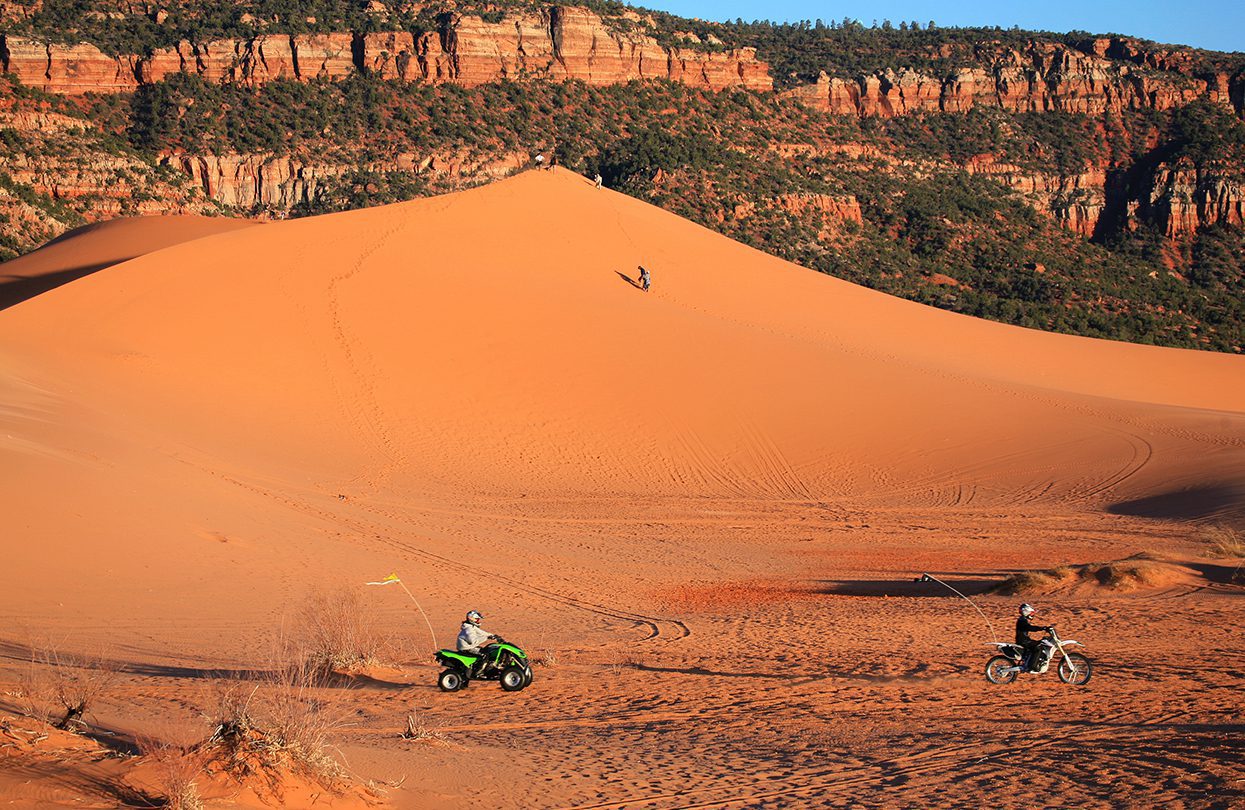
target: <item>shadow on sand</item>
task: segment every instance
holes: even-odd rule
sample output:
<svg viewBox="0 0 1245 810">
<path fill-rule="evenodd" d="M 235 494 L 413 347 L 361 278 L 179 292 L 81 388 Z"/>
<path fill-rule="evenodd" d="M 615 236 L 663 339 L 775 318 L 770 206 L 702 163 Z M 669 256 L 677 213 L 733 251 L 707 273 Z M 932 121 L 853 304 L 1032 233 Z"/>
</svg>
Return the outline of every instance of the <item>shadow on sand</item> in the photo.
<svg viewBox="0 0 1245 810">
<path fill-rule="evenodd" d="M 0 275 L 0 311 L 35 297 L 63 285 L 112 266 L 123 260 L 98 264 L 88 265 L 29 278 L 13 278 Z"/>
<path fill-rule="evenodd" d="M 915 581 L 915 574 L 913 579 L 901 580 L 818 580 L 813 582 L 816 594 L 865 597 L 959 598 L 954 593 L 937 583 Z M 996 579 L 983 578 L 981 574 L 930 572 L 968 596 L 982 595 L 1001 583 L 1002 578 Z M 1014 573 L 1009 571 L 1001 574 Z"/>
<path fill-rule="evenodd" d="M 1210 484 L 1167 492 L 1113 504 L 1106 510 L 1113 514 L 1158 519 L 1185 520 L 1204 520 L 1214 518 L 1240 528 L 1245 526 L 1245 485 L 1234 482 L 1230 483 Z"/>
<path fill-rule="evenodd" d="M 620 271 L 615 271 L 618 276 L 636 289 L 643 289 L 640 283 L 636 280 L 625 274 Z"/>
</svg>

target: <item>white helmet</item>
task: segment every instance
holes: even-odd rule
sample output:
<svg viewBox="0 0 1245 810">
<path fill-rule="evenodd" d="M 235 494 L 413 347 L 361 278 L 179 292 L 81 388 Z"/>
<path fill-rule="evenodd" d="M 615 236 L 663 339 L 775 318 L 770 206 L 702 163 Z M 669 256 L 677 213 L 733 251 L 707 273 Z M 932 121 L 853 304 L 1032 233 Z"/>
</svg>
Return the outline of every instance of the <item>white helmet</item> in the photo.
<svg viewBox="0 0 1245 810">
<path fill-rule="evenodd" d="M 1024 603 L 1019 607 L 1019 612 L 1022 617 L 1027 617 L 1031 615 L 1035 612 L 1035 608 L 1029 603 Z"/>
<path fill-rule="evenodd" d="M 482 614 L 475 610 L 469 610 L 466 615 L 466 620 L 474 624 L 478 625 L 483 618 L 484 618 Z"/>
</svg>

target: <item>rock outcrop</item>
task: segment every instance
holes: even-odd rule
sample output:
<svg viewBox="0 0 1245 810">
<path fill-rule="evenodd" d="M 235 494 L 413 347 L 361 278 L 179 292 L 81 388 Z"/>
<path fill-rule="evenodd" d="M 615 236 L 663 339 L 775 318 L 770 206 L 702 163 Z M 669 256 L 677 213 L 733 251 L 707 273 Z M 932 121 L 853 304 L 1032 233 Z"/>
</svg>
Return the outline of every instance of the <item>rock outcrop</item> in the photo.
<svg viewBox="0 0 1245 810">
<path fill-rule="evenodd" d="M 1136 202 L 1134 215 L 1151 222 L 1169 237 L 1175 238 L 1189 235 L 1200 229 L 1216 225 L 1239 226 L 1245 223 L 1245 184 L 1227 177 L 1213 170 L 1200 170 L 1185 159 L 1171 164 L 1160 164 L 1149 177 Z"/>
<path fill-rule="evenodd" d="M 1091 45 L 1091 54 L 1056 43 L 1032 41 L 1026 48 L 981 52 L 974 60 L 979 66 L 957 68 L 940 77 L 909 69 L 879 71 L 850 79 L 831 77 L 822 72 L 815 84 L 790 90 L 788 94 L 830 114 L 888 117 L 920 112 L 963 112 L 978 106 L 994 107 L 1013 112 L 1042 112 L 1057 111 L 1095 115 L 1137 109 L 1167 110 L 1201 98 L 1245 111 L 1245 77 L 1222 74 L 1193 75 L 1189 59 L 1177 59 L 1173 52 L 1153 65 L 1114 57 L 1118 48 Z"/>
<path fill-rule="evenodd" d="M 1107 167 L 1090 167 L 1080 173 L 1068 175 L 1036 172 L 980 155 L 963 166 L 969 173 L 987 175 L 1019 192 L 1035 210 L 1052 217 L 1063 226 L 1088 239 L 1115 230 L 1135 230 L 1140 223 L 1148 223 L 1172 238 L 1187 237 L 1202 229 L 1219 224 L 1237 227 L 1245 225 L 1245 185 L 1222 172 L 1211 169 L 1200 170 L 1187 160 L 1136 168 L 1130 173 Z"/>
<path fill-rule="evenodd" d="M 0 34 L 0 69 L 26 84 L 55 94 L 78 95 L 90 92 L 127 92 L 177 73 L 193 73 L 210 82 L 256 85 L 275 80 L 341 79 L 360 71 L 390 80 L 473 85 L 526 78 L 577 79 L 597 86 L 649 79 L 665 79 L 715 90 L 737 87 L 768 92 L 773 86 L 767 65 L 757 60 L 755 48 L 713 51 L 663 46 L 649 36 L 613 32 L 599 16 L 584 8 L 553 6 L 542 12 L 493 23 L 471 15 L 454 15 L 438 31 L 262 35 L 244 40 L 184 41 L 146 56 L 109 56 L 90 44 L 62 45 Z"/>
<path fill-rule="evenodd" d="M 497 179 L 522 166 L 529 157 L 523 152 L 487 158 L 465 153 L 435 153 L 427 155 L 400 154 L 387 161 L 362 167 L 351 164 L 308 160 L 303 158 L 265 154 L 192 154 L 180 153 L 165 157 L 159 162 L 189 177 L 206 197 L 218 203 L 245 211 L 262 210 L 282 215 L 298 204 L 314 204 L 327 189 L 335 187 L 341 177 L 358 168 L 379 172 L 402 171 L 428 172 L 435 175 Z"/>
</svg>

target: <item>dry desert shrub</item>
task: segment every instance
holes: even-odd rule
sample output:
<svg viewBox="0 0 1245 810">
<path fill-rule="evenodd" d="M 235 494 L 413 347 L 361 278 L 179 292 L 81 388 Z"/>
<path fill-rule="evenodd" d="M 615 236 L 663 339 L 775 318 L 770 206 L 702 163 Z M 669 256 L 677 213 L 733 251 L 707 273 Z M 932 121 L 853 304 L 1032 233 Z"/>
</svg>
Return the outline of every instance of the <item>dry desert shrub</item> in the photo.
<svg viewBox="0 0 1245 810">
<path fill-rule="evenodd" d="M 1152 561 L 1132 559 L 1094 567 L 1089 571 L 1098 583 L 1114 590 L 1128 590 L 1140 587 L 1158 587 L 1171 584 L 1178 578 L 1172 566 Z"/>
<path fill-rule="evenodd" d="M 279 799 L 283 775 L 290 773 L 306 777 L 335 793 L 344 791 L 351 779 L 335 755 L 334 735 L 347 723 L 347 711 L 334 697 L 337 690 L 330 688 L 331 674 L 312 664 L 313 656 L 295 644 L 278 642 L 273 664 L 259 683 L 226 678 L 217 684 L 210 716 L 213 733 L 200 747 L 212 767 L 244 783 L 258 779 Z"/>
<path fill-rule="evenodd" d="M 204 806 L 199 793 L 197 780 L 204 770 L 204 757 L 199 745 L 182 741 L 176 741 L 168 734 L 159 737 L 140 735 L 136 737 L 139 754 L 153 763 L 158 787 L 167 807 L 171 810 L 200 810 Z"/>
<path fill-rule="evenodd" d="M 992 590 L 996 593 L 1007 595 L 1018 595 L 1038 593 L 1060 586 L 1075 578 L 1076 573 L 1069 565 L 1054 569 L 1025 571 L 1017 573 L 1010 576 Z"/>
<path fill-rule="evenodd" d="M 78 655 L 63 652 L 53 643 L 31 647 L 31 660 L 22 678 L 18 693 L 20 709 L 28 716 L 63 730 L 82 731 L 86 726 L 85 716 L 114 685 L 119 668 L 103 656 Z"/>
<path fill-rule="evenodd" d="M 308 665 L 313 669 L 322 672 L 348 672 L 378 663 L 385 644 L 378 629 L 375 613 L 365 601 L 357 588 L 342 585 L 337 587 L 312 590 L 307 596 L 296 617 L 292 634 L 294 642 L 305 650 Z"/>
<path fill-rule="evenodd" d="M 1216 556 L 1227 558 L 1245 558 L 1245 537 L 1235 529 L 1229 526 L 1217 524 L 1202 529 L 1203 538 Z"/>
<path fill-rule="evenodd" d="M 532 663 L 545 668 L 556 668 L 559 664 L 559 654 L 557 650 L 553 649 L 539 649 L 532 658 Z"/>
<path fill-rule="evenodd" d="M 443 743 L 447 741 L 444 734 L 428 723 L 418 711 L 413 710 L 408 716 L 406 729 L 402 732 L 401 737 L 406 740 L 424 743 Z"/>
<path fill-rule="evenodd" d="M 1012 575 L 994 588 L 993 592 L 1008 595 L 1024 595 L 1048 592 L 1062 587 L 1086 584 L 1101 586 L 1113 590 L 1130 590 L 1138 588 L 1170 586 L 1179 582 L 1184 575 L 1176 566 L 1143 553 L 1125 559 L 1112 562 L 1062 566 L 1058 568 L 1023 572 Z"/>
</svg>

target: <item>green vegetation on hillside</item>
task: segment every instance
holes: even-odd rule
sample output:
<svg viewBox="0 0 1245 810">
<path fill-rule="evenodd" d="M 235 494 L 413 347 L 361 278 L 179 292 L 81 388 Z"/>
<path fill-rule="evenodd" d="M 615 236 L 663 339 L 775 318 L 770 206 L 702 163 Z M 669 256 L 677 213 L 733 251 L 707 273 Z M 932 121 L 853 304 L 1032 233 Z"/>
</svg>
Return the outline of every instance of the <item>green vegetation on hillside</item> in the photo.
<svg viewBox="0 0 1245 810">
<path fill-rule="evenodd" d="M 601 172 L 612 186 L 768 252 L 894 294 L 953 310 L 1031 327 L 1126 340 L 1240 352 L 1245 344 L 1245 235 L 1240 225 L 1218 225 L 1174 240 L 1160 231 L 1178 205 L 1245 179 L 1245 123 L 1226 108 L 1200 101 L 1172 111 L 1133 110 L 1096 116 L 1057 112 L 1019 114 L 979 106 L 964 114 L 923 113 L 888 119 L 826 116 L 781 95 L 704 91 L 661 81 L 595 88 L 576 82 L 503 82 L 474 88 L 381 81 L 359 74 L 342 81 L 275 81 L 258 88 L 211 83 L 191 74 L 176 74 L 132 94 L 68 100 L 4 82 L 0 87 L 19 106 L 62 114 L 70 123 L 47 133 L 0 129 L 0 158 L 16 168 L 0 177 L 0 259 L 84 217 L 187 204 L 208 205 L 172 167 L 178 156 L 282 157 L 299 166 L 324 167 L 292 211 L 242 212 L 303 215 L 371 205 L 454 190 L 497 177 L 539 150 L 584 173 Z M 90 41 L 109 52 L 146 54 L 175 43 L 278 33 L 445 30 L 455 14 L 473 14 L 493 23 L 551 7 L 535 0 L 368 3 L 364 0 L 246 0 L 118 7 L 113 0 L 14 0 L 7 8 L 28 7 L 6 31 L 61 42 Z M 614 31 L 651 35 L 663 44 L 708 49 L 755 45 L 780 86 L 813 81 L 821 71 L 845 77 L 910 66 L 940 76 L 957 67 L 989 65 L 1003 50 L 1063 46 L 1087 52 L 1104 47 L 1083 33 L 1060 35 L 993 29 L 945 29 L 926 22 L 711 23 L 629 8 L 613 0 L 586 0 Z M 1199 70 L 1245 71 L 1245 56 L 1191 52 L 1170 81 L 1187 82 Z M 61 172 L 95 177 L 107 192 L 62 194 L 42 181 Z M 1091 242 L 1062 228 L 1054 218 L 1071 213 L 1097 221 Z M 1155 72 L 1141 64 L 1132 43 L 1112 44 L 1111 58 L 1131 61 L 1138 76 Z"/>
<path fill-rule="evenodd" d="M 1207 165 L 1236 157 L 1237 133 L 1209 109 L 1195 108 L 1168 115 L 1139 113 L 1107 122 L 1072 114 L 1037 115 L 980 110 L 962 116 L 926 115 L 885 120 L 836 118 L 816 113 L 792 100 L 740 91 L 715 93 L 659 82 L 593 88 L 577 82 L 502 83 L 473 88 L 380 82 L 359 75 L 338 83 L 277 81 L 258 90 L 210 83 L 181 74 L 134 94 L 126 114 L 112 97 L 98 100 L 94 116 L 153 159 L 167 152 L 289 155 L 302 162 L 356 167 L 325 183 L 293 213 L 307 214 L 365 206 L 439 192 L 488 179 L 486 169 L 520 155 L 552 150 L 563 164 L 589 174 L 599 171 L 616 187 L 765 251 L 884 291 L 952 310 L 1037 328 L 1167 345 L 1236 350 L 1244 342 L 1239 228 L 1204 234 L 1186 248 L 1191 273 L 1172 275 L 1162 241 L 1143 234 L 1117 233 L 1100 246 L 1069 233 L 992 177 L 969 174 L 960 166 L 983 153 L 1026 170 L 1075 174 L 1089 167 L 1143 158 L 1157 137 Z M 398 167 L 397 155 L 419 158 L 450 154 L 480 172 L 460 179 Z M 843 213 L 855 203 L 861 222 Z"/>
</svg>

